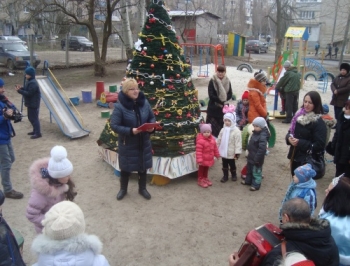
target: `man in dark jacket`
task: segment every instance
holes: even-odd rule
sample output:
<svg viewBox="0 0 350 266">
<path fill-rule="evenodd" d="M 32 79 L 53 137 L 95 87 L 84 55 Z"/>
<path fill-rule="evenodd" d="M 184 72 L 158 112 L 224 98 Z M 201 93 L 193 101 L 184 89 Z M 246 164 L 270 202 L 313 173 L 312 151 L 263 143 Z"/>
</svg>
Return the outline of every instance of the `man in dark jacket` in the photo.
<svg viewBox="0 0 350 266">
<path fill-rule="evenodd" d="M 299 252 L 305 255 L 308 260 L 312 260 L 316 266 L 339 266 L 339 254 L 338 249 L 331 234 L 331 230 L 329 222 L 325 219 L 318 219 L 310 218 L 311 214 L 309 206 L 305 200 L 300 198 L 294 198 L 284 203 L 282 210 L 282 226 L 281 224 L 282 233 L 285 237 L 286 247 L 286 252 Z M 277 261 L 282 259 L 282 252 L 281 245 L 278 245 L 268 252 L 260 266 L 274 266 Z M 238 259 L 236 252 L 235 254 L 230 255 L 229 260 L 230 266 L 234 266 Z"/>
<path fill-rule="evenodd" d="M 5 194 L 6 198 L 19 199 L 23 198 L 23 194 L 14 190 L 11 182 L 10 173 L 12 165 L 15 160 L 15 156 L 12 144 L 11 139 L 14 135 L 14 130 L 11 121 L 13 118 L 14 111 L 16 110 L 15 106 L 12 104 L 4 94 L 5 92 L 5 85 L 4 81 L 0 77 L 0 167 L 1 181 Z"/>
<path fill-rule="evenodd" d="M 21 87 L 17 85 L 15 87 L 18 93 L 22 94 L 24 98 L 24 103 L 28 110 L 28 118 L 33 127 L 33 131 L 28 133 L 28 135 L 31 135 L 31 139 L 36 139 L 41 137 L 40 123 L 39 118 L 39 112 L 41 95 L 39 86 L 35 78 L 35 70 L 32 66 L 25 69 L 25 76 L 27 81 L 25 87 Z"/>
<path fill-rule="evenodd" d="M 22 258 L 20 250 L 15 237 L 12 231 L 9 226 L 5 220 L 2 216 L 2 212 L 1 207 L 4 202 L 5 198 L 3 193 L 0 189 L 0 266 L 25 266 L 25 264 Z"/>
<path fill-rule="evenodd" d="M 278 82 L 276 86 L 279 90 L 279 91 L 285 95 L 285 103 L 286 119 L 281 122 L 283 123 L 290 123 L 293 117 L 298 109 L 298 103 L 301 80 L 301 76 L 299 72 L 298 74 L 297 68 L 292 65 L 290 61 L 286 60 L 284 64 L 284 67 L 286 71 L 283 76 Z"/>
</svg>

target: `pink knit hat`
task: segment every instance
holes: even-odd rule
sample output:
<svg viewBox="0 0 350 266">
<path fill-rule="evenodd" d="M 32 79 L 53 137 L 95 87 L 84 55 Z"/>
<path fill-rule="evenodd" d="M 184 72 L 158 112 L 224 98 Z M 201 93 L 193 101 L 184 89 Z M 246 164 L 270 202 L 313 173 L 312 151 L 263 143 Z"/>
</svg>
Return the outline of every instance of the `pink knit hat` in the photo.
<svg viewBox="0 0 350 266">
<path fill-rule="evenodd" d="M 212 132 L 211 124 L 199 124 L 200 130 L 201 133 L 205 133 L 204 132 L 208 131 Z"/>
</svg>

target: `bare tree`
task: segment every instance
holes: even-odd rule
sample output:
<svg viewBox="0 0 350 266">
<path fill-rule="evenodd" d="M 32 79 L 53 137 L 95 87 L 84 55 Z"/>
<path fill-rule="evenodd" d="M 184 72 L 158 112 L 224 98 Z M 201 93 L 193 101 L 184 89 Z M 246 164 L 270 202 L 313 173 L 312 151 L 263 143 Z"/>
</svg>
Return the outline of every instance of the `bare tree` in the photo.
<svg viewBox="0 0 350 266">
<path fill-rule="evenodd" d="M 21 25 L 20 16 L 21 12 L 23 11 L 25 6 L 23 1 L 19 0 L 10 0 L 8 1 L 0 1 L 0 10 L 2 10 L 2 12 L 6 13 L 12 25 L 12 30 L 11 35 L 16 35 L 18 34 L 18 30 Z"/>
<path fill-rule="evenodd" d="M 109 38 L 112 34 L 116 33 L 115 27 L 113 27 L 112 20 L 112 16 L 113 14 L 126 6 L 134 6 L 135 4 L 126 3 L 121 0 L 106 0 L 102 1 L 88 0 L 28 0 L 34 8 L 31 10 L 33 18 L 39 14 L 61 12 L 65 18 L 60 22 L 55 21 L 49 16 L 45 17 L 47 21 L 53 23 L 59 23 L 60 26 L 75 25 L 85 26 L 89 31 L 94 47 L 94 55 L 95 61 L 94 66 L 94 74 L 97 76 L 102 76 L 106 75 L 106 66 L 107 46 Z M 98 13 L 102 19 L 98 22 L 102 24 L 102 42 L 100 46 L 99 42 L 98 35 L 95 25 L 96 21 L 94 16 Z M 130 44 L 132 41 L 128 40 Z M 124 2 L 124 6 L 120 6 L 123 4 Z"/>
<path fill-rule="evenodd" d="M 276 33 L 275 40 L 276 42 L 275 61 L 277 61 L 282 52 L 282 47 L 284 36 L 285 33 L 289 26 L 292 21 L 292 16 L 295 12 L 290 0 L 275 0 L 275 4 L 270 7 L 270 11 L 267 13 L 270 15 L 267 15 L 272 22 L 276 25 Z M 270 14 L 273 14 L 272 10 L 276 10 L 276 17 L 271 16 Z"/>
</svg>

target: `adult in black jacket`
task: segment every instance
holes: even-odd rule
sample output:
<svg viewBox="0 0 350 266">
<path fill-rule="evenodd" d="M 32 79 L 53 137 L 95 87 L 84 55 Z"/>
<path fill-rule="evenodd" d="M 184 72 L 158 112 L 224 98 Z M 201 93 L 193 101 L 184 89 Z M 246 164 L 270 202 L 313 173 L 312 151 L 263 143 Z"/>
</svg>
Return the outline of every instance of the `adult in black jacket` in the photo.
<svg viewBox="0 0 350 266">
<path fill-rule="evenodd" d="M 0 189 L 0 266 L 25 266 L 25 264 L 22 258 L 17 242 L 13 233 L 9 226 L 3 217 L 1 207 L 4 202 L 5 198 L 5 197 L 2 191 Z"/>
<path fill-rule="evenodd" d="M 146 182 L 147 170 L 152 167 L 152 150 L 150 138 L 150 133 L 154 131 L 154 128 L 143 131 L 136 129 L 145 123 L 151 123 L 155 122 L 155 118 L 152 109 L 143 92 L 140 92 L 136 80 L 132 79 L 128 79 L 123 82 L 122 90 L 118 95 L 118 101 L 111 116 L 110 126 L 118 135 L 118 157 L 121 174 L 120 182 L 121 186 L 119 193 L 117 195 L 117 199 L 120 200 L 127 194 L 127 189 L 130 175 L 132 171 L 137 171 L 139 175 L 139 192 L 144 198 L 149 199 L 152 197 L 146 189 Z"/>
<path fill-rule="evenodd" d="M 329 222 L 324 219 L 318 219 L 310 218 L 311 212 L 308 204 L 304 199 L 298 198 L 294 198 L 284 203 L 282 210 L 282 226 L 281 224 L 282 233 L 285 237 L 286 245 L 286 252 L 300 252 L 309 260 L 313 261 L 316 266 L 339 266 L 339 256 L 338 249 L 332 236 Z M 260 266 L 272 266 L 276 265 L 276 261 L 282 260 L 282 252 L 281 245 L 277 245 L 266 255 Z M 234 266 L 238 259 L 236 252 L 235 254 L 231 254 L 229 258 L 230 266 Z"/>
<path fill-rule="evenodd" d="M 339 115 L 335 133 L 332 140 L 332 152 L 334 156 L 334 162 L 336 165 L 336 171 L 335 176 L 339 176 L 344 173 L 350 174 L 350 99 L 345 104 L 344 111 Z"/>
<path fill-rule="evenodd" d="M 36 139 L 42 137 L 41 133 L 39 117 L 39 112 L 41 95 L 39 86 L 35 77 L 35 69 L 32 67 L 25 68 L 26 83 L 24 88 L 17 85 L 15 87 L 18 93 L 22 94 L 24 98 L 24 103 L 28 110 L 28 119 L 32 125 L 33 131 L 29 132 L 28 135 L 31 135 L 31 139 Z"/>
<path fill-rule="evenodd" d="M 232 99 L 232 90 L 231 83 L 229 79 L 226 75 L 226 67 L 222 65 L 219 65 L 216 70 L 216 72 L 211 79 L 208 85 L 208 93 L 209 99 L 207 111 L 206 123 L 211 124 L 212 128 L 212 135 L 217 138 L 224 124 L 223 119 L 223 110 L 222 112 L 223 107 L 228 101 Z"/>
<path fill-rule="evenodd" d="M 333 94 L 332 97 L 331 103 L 329 104 L 334 106 L 334 114 L 336 119 L 338 119 L 338 117 L 342 111 L 343 108 L 345 103 L 348 99 L 350 95 L 350 65 L 347 63 L 342 63 L 340 66 L 340 74 L 335 78 L 331 84 L 331 90 Z"/>
<path fill-rule="evenodd" d="M 321 117 L 323 113 L 323 110 L 321 98 L 317 91 L 310 91 L 304 96 L 303 105 L 295 115 L 292 120 L 290 128 L 286 137 L 286 142 L 290 147 L 287 158 L 292 160 L 291 167 L 291 175 L 294 176 L 294 170 L 305 163 L 308 152 L 312 151 L 313 154 L 322 153 L 325 148 L 327 133 L 327 128 L 325 123 Z"/>
</svg>

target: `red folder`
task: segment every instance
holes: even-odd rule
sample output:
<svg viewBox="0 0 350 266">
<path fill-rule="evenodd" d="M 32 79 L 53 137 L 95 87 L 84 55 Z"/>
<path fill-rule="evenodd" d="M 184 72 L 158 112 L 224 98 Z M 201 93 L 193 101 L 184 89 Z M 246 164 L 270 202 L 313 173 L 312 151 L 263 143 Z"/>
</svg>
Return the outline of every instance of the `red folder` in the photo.
<svg viewBox="0 0 350 266">
<path fill-rule="evenodd" d="M 149 129 L 152 129 L 160 125 L 160 123 L 158 122 L 154 123 L 145 123 L 139 127 L 138 126 L 137 130 L 146 131 Z"/>
</svg>

